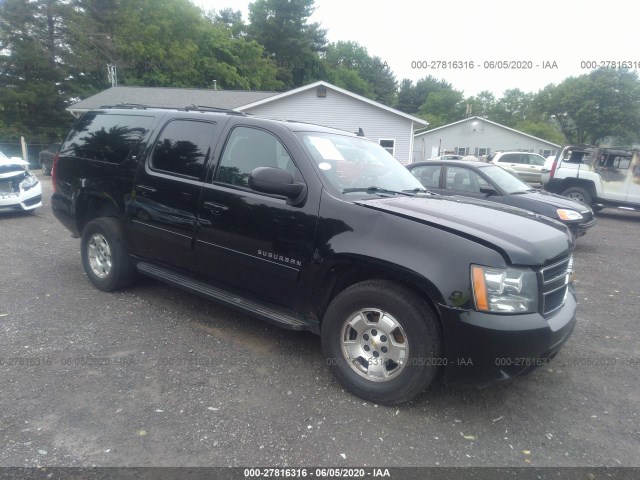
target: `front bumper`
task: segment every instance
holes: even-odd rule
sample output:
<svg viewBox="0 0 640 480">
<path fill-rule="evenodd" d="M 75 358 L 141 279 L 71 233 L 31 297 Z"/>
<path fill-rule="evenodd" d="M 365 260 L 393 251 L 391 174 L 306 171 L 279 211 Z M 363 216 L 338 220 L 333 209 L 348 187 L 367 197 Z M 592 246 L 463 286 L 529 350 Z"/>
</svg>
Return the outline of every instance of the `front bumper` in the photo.
<svg viewBox="0 0 640 480">
<path fill-rule="evenodd" d="M 37 184 L 27 190 L 21 190 L 18 192 L 0 192 L 0 212 L 13 212 L 28 211 L 42 206 L 42 188 L 39 181 Z"/>
<path fill-rule="evenodd" d="M 444 339 L 444 379 L 445 383 L 468 382 L 483 384 L 499 380 L 504 380 L 527 373 L 539 367 L 547 365 L 571 335 L 576 323 L 576 300 L 574 287 L 570 285 L 565 304 L 552 315 L 547 318 L 538 313 L 521 315 L 500 315 L 461 310 L 440 306 Z"/>
</svg>

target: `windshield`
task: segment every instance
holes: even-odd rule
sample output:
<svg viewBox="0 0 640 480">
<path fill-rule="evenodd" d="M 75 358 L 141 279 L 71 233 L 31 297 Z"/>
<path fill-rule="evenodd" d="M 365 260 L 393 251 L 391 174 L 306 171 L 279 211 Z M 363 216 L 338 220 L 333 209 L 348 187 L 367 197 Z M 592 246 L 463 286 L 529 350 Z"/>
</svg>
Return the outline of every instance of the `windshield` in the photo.
<svg viewBox="0 0 640 480">
<path fill-rule="evenodd" d="M 362 195 L 398 192 L 405 192 L 424 191 L 424 187 L 401 163 L 383 148 L 374 142 L 363 138 L 316 132 L 302 132 L 297 134 L 321 175 L 324 184 L 336 193 L 341 194 L 358 193 Z"/>
<path fill-rule="evenodd" d="M 511 194 L 533 190 L 530 186 L 504 169 L 498 166 L 489 165 L 482 168 L 482 172 L 496 185 L 506 193 L 504 194 Z"/>
</svg>

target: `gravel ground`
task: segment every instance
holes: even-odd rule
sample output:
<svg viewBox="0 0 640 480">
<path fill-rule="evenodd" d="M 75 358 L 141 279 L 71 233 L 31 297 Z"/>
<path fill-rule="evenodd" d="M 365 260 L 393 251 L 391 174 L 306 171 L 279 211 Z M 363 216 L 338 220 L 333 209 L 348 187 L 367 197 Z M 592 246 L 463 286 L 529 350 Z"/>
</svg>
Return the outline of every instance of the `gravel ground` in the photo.
<svg viewBox="0 0 640 480">
<path fill-rule="evenodd" d="M 640 213 L 606 210 L 600 214 L 598 224 L 579 240 L 575 255 L 579 301 L 578 324 L 571 339 L 551 364 L 522 379 L 481 389 L 473 387 L 434 387 L 411 404 L 394 408 L 373 405 L 349 394 L 338 385 L 323 362 L 318 336 L 280 329 L 150 279 L 142 279 L 130 289 L 110 294 L 93 289 L 82 270 L 78 243 L 55 219 L 50 211 L 51 177 L 42 177 L 45 203 L 34 215 L 1 215 L 0 296 L 0 466 L 385 466 L 640 466 L 640 358 L 638 313 L 640 309 L 639 253 Z"/>
</svg>

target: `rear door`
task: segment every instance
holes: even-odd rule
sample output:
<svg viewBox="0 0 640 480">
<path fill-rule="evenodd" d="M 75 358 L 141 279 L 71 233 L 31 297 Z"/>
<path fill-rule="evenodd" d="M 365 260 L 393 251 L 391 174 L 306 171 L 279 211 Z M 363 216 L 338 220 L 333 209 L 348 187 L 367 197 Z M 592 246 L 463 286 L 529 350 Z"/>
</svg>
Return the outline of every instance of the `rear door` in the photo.
<svg viewBox="0 0 640 480">
<path fill-rule="evenodd" d="M 248 184 L 249 175 L 257 167 L 281 168 L 290 172 L 296 182 L 306 183 L 295 162 L 295 148 L 304 155 L 289 131 L 280 131 L 278 135 L 255 124 L 249 119 L 238 119 L 226 135 L 217 166 L 211 173 L 211 180 L 205 183 L 199 203 L 199 227 L 195 244 L 199 272 L 209 280 L 277 304 L 294 309 L 305 304 L 310 292 L 302 290 L 300 278 L 312 263 L 315 231 L 319 206 L 319 193 L 310 189 L 306 201 L 301 205 L 289 205 L 286 198 L 253 191 Z M 285 142 L 279 135 L 290 136 L 289 142 Z"/>
<path fill-rule="evenodd" d="M 131 231 L 132 252 L 146 259 L 172 267 L 194 272 L 196 270 L 192 244 L 196 226 L 198 201 L 205 174 L 206 163 L 211 155 L 211 149 L 218 127 L 217 122 L 188 118 L 173 118 L 164 124 L 150 148 L 144 162 L 140 162 L 128 208 L 129 223 Z"/>
</svg>

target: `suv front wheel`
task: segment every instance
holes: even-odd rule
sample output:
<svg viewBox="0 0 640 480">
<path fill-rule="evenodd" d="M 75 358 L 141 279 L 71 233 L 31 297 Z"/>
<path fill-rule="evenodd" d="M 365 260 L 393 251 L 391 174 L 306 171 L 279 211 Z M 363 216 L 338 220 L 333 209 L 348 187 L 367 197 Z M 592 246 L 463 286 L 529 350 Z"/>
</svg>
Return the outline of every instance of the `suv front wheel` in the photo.
<svg viewBox="0 0 640 480">
<path fill-rule="evenodd" d="M 352 286 L 340 293 L 329 305 L 323 321 L 321 333 L 323 351 L 334 374 L 340 383 L 357 396 L 375 403 L 394 405 L 409 401 L 426 389 L 435 379 L 440 365 L 441 337 L 437 320 L 429 305 L 413 293 L 394 283 L 385 281 L 366 281 Z"/>
<path fill-rule="evenodd" d="M 134 280 L 136 273 L 135 268 L 129 258 L 126 242 L 120 224 L 116 218 L 107 217 L 93 220 L 87 223 L 82 232 L 81 252 L 84 269 L 91 282 L 99 289 L 105 291 L 112 291 L 126 287 Z"/>
<path fill-rule="evenodd" d="M 581 187 L 576 186 L 572 186 L 563 191 L 561 195 L 578 201 L 588 206 L 592 206 L 592 197 L 590 193 L 585 189 Z"/>
</svg>

